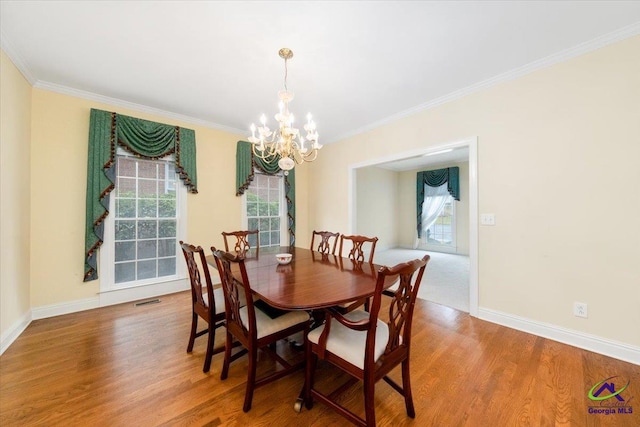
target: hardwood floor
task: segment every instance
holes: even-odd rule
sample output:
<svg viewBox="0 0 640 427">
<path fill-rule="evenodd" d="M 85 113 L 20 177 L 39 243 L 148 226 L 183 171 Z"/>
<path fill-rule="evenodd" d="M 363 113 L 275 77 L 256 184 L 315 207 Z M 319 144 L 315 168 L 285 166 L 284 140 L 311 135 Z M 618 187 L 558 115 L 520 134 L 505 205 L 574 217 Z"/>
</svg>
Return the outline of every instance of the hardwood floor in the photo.
<svg viewBox="0 0 640 427">
<path fill-rule="evenodd" d="M 190 322 L 190 295 L 186 292 L 161 297 L 161 303 L 136 307 L 131 303 L 34 321 L 0 358 L 0 426 L 157 426 L 161 425 L 242 426 L 348 426 L 344 419 L 318 402 L 309 410 L 295 413 L 292 406 L 304 382 L 302 371 L 256 390 L 251 411 L 245 414 L 242 410 L 246 377 L 246 356 L 231 365 L 228 380 L 219 380 L 222 354 L 214 356 L 210 374 L 202 374 L 206 338 L 197 339 L 193 354 L 186 353 Z M 473 318 L 467 314 L 419 299 L 415 312 L 411 370 L 416 419 L 407 418 L 402 397 L 382 381 L 376 385 L 376 413 L 379 426 L 636 426 L 640 425 L 640 366 L 620 361 Z M 589 406 L 598 406 L 586 396 L 595 383 L 616 375 L 616 391 L 630 380 L 628 388 L 619 395 L 634 413 L 589 414 Z M 344 402 L 362 414 L 361 388 L 357 384 L 344 395 Z M 336 385 L 337 372 L 327 367 L 318 380 L 319 387 Z M 282 343 L 281 347 L 292 358 L 302 358 L 303 354 Z M 274 366 L 265 355 L 258 369 L 269 370 Z M 224 329 L 220 329 L 215 340 L 222 343 Z M 619 402 L 612 398 L 603 401 L 602 405 Z M 398 368 L 391 376 L 401 379 Z"/>
</svg>

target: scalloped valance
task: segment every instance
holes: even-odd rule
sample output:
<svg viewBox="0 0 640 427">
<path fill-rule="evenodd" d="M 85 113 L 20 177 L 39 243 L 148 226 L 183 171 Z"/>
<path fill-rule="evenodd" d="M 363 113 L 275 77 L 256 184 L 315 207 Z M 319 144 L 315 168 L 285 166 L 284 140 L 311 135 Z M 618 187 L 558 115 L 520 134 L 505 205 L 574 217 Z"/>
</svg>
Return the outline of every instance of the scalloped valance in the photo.
<svg viewBox="0 0 640 427">
<path fill-rule="evenodd" d="M 90 115 L 86 203 L 84 281 L 91 281 L 97 279 L 97 251 L 103 242 L 104 232 L 104 220 L 108 215 L 110 193 L 115 187 L 115 154 L 118 146 L 141 158 L 150 159 L 158 159 L 171 154 L 175 154 L 175 170 L 190 192 L 197 194 L 196 147 L 194 130 L 149 121 L 102 110 L 91 109 Z"/>
</svg>

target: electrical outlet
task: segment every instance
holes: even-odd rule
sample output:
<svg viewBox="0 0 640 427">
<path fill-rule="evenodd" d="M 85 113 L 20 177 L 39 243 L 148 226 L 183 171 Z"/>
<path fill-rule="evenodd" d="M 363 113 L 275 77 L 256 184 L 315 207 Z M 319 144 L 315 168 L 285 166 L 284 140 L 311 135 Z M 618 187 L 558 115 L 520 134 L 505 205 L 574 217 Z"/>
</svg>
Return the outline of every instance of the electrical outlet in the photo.
<svg viewBox="0 0 640 427">
<path fill-rule="evenodd" d="M 483 225 L 495 225 L 495 214 L 481 214 L 480 217 L 480 224 Z"/>
<path fill-rule="evenodd" d="M 585 303 L 578 302 L 574 302 L 574 315 L 578 317 L 587 318 L 588 316 L 587 308 L 587 304 Z"/>
</svg>

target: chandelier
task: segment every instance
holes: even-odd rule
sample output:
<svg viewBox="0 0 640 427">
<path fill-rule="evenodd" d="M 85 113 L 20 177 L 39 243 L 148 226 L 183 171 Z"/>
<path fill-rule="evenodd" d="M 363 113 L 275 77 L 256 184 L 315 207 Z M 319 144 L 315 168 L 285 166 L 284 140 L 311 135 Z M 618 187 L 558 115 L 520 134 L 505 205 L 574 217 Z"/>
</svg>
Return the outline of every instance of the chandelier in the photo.
<svg viewBox="0 0 640 427">
<path fill-rule="evenodd" d="M 289 110 L 289 103 L 294 97 L 294 93 L 287 88 L 287 61 L 293 57 L 293 52 L 287 48 L 281 48 L 278 55 L 285 60 L 284 89 L 278 92 L 279 101 L 279 112 L 274 116 L 279 126 L 274 132 L 268 128 L 265 114 L 261 116 L 261 126 L 256 127 L 254 123 L 250 127 L 252 134 L 248 139 L 252 144 L 253 154 L 269 164 L 277 160 L 278 166 L 286 173 L 294 167 L 296 163 L 300 164 L 306 161 L 310 162 L 316 159 L 318 151 L 323 146 L 318 143 L 318 134 L 316 130 L 316 125 L 311 118 L 311 114 L 307 114 L 307 123 L 303 126 L 307 136 L 302 136 L 297 128 L 293 127 L 294 117 Z"/>
</svg>

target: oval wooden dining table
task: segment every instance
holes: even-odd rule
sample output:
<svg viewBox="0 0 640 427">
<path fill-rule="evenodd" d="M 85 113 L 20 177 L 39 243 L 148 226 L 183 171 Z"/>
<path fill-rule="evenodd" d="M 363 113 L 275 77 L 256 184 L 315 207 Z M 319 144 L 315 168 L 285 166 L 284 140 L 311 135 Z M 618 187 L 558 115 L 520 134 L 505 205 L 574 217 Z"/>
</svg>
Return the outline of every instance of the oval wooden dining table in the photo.
<svg viewBox="0 0 640 427">
<path fill-rule="evenodd" d="M 310 310 L 324 308 L 372 296 L 374 292 L 379 265 L 367 263 L 358 263 L 346 258 L 318 253 L 305 248 L 291 247 L 265 247 L 259 249 L 259 255 L 250 250 L 245 256 L 245 264 L 252 292 L 261 299 L 274 307 L 286 310 Z M 282 265 L 277 262 L 275 253 L 289 253 L 293 255 L 290 264 Z M 211 254 L 206 260 L 215 268 L 215 260 Z M 385 282 L 385 288 L 392 286 L 394 281 Z"/>
<path fill-rule="evenodd" d="M 245 254 L 245 265 L 252 292 L 260 299 L 274 307 L 285 310 L 315 310 L 315 319 L 321 318 L 321 309 L 352 301 L 361 300 L 373 295 L 377 278 L 377 272 L 381 266 L 365 262 L 355 262 L 348 258 L 318 253 L 309 249 L 294 247 L 265 247 L 255 251 L 250 251 Z M 275 258 L 278 253 L 292 253 L 292 259 L 289 264 L 281 265 Z M 294 410 L 299 413 L 303 407 L 304 385 L 294 404 Z M 209 265 L 216 267 L 215 259 L 212 254 L 206 258 Z M 396 281 L 387 279 L 388 283 L 383 284 L 385 289 L 393 285 Z"/>
</svg>

